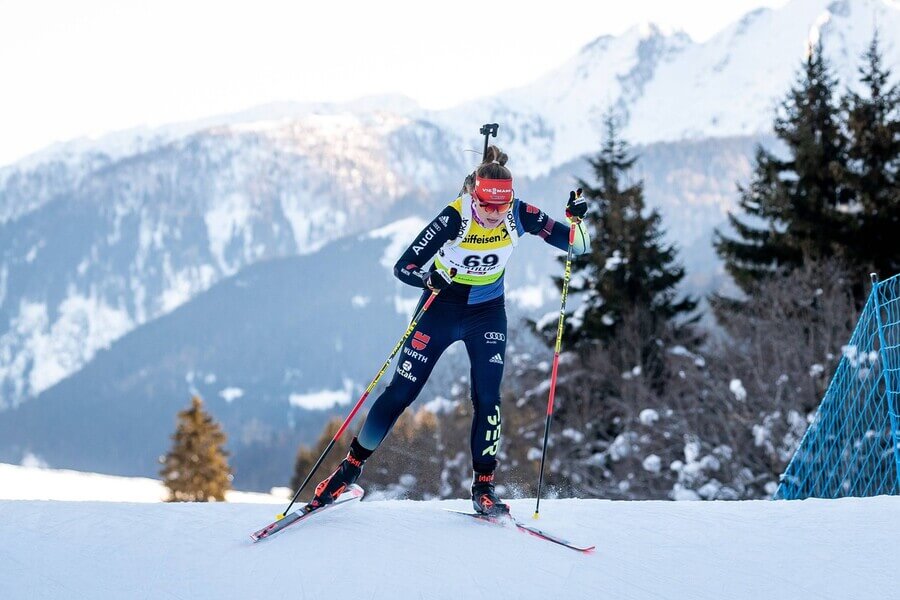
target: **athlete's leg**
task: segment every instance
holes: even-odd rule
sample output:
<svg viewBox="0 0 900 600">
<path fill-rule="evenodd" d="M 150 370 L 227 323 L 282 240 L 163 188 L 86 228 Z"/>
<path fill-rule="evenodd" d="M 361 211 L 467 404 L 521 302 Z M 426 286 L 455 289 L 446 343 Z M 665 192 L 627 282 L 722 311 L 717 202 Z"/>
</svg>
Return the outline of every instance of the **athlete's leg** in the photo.
<svg viewBox="0 0 900 600">
<path fill-rule="evenodd" d="M 442 352 L 455 340 L 458 329 L 458 309 L 435 302 L 423 316 L 402 347 L 397 366 L 391 382 L 374 403 L 358 436 L 352 440 L 349 453 L 334 472 L 317 486 L 310 504 L 316 506 L 330 504 L 351 484 L 359 478 L 364 463 L 378 447 L 404 409 L 412 403 L 418 395 Z"/>
<path fill-rule="evenodd" d="M 506 341 L 506 320 L 505 309 L 501 300 L 470 310 L 465 323 L 465 341 L 471 364 L 471 382 L 473 409 L 473 420 L 471 434 L 471 445 L 474 475 L 471 489 L 473 506 L 477 512 L 488 514 L 507 514 L 510 508 L 495 494 L 494 477 L 500 445 L 501 424 L 500 405 L 500 386 L 504 368 Z"/>
<path fill-rule="evenodd" d="M 473 420 L 470 439 L 474 471 L 481 473 L 492 473 L 497 465 L 497 454 L 500 446 L 501 420 L 500 410 L 501 406 L 500 389 L 504 368 L 507 328 L 505 308 L 502 302 L 486 302 L 487 306 L 476 308 L 471 307 L 464 324 L 464 339 L 471 365 L 471 387 L 473 407 Z"/>
<path fill-rule="evenodd" d="M 400 353 L 397 367 L 390 383 L 375 401 L 358 436 L 359 445 L 371 451 L 377 449 L 400 415 L 417 397 L 433 369 L 436 362 L 445 349 L 457 339 L 459 308 L 453 305 L 434 302 L 405 343 Z"/>
</svg>

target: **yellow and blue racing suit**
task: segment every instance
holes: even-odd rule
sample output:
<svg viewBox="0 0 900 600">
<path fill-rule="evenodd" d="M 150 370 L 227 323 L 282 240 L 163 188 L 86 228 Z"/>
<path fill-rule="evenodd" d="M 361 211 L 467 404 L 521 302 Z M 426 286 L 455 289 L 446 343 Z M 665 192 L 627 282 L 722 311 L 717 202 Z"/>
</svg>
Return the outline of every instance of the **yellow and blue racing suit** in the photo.
<svg viewBox="0 0 900 600">
<path fill-rule="evenodd" d="M 534 234 L 562 251 L 568 248 L 569 226 L 555 221 L 536 207 L 515 199 L 502 225 L 492 229 L 483 227 L 474 213 L 471 197 L 467 195 L 453 201 L 424 228 L 397 261 L 393 271 L 400 280 L 415 287 L 425 288 L 424 281 L 429 271 L 438 268 L 446 270 L 457 269 L 453 284 L 441 291 L 403 346 L 392 381 L 375 401 L 358 436 L 358 443 L 367 450 L 375 451 L 402 412 L 416 399 L 440 355 L 454 342 L 463 340 L 471 365 L 471 391 L 474 413 L 470 439 L 474 471 L 488 474 L 496 468 L 500 439 L 500 387 L 504 369 L 507 329 L 507 321 L 504 302 L 504 273 L 506 263 L 523 233 Z M 578 223 L 573 253 L 582 254 L 589 249 L 589 237 L 583 223 Z M 419 305 L 431 294 L 426 288 Z"/>
</svg>

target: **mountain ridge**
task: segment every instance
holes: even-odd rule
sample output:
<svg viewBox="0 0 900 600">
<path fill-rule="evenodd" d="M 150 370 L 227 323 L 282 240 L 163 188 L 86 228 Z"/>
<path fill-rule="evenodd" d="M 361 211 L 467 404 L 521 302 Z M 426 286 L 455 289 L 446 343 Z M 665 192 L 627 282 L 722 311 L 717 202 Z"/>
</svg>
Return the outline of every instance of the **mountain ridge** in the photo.
<svg viewBox="0 0 900 600">
<path fill-rule="evenodd" d="M 604 34 L 585 44 L 574 56 L 536 79 L 485 98 L 477 98 L 444 110 L 423 110 L 415 101 L 398 94 L 366 96 L 347 102 L 275 102 L 204 119 L 112 133 L 93 141 L 85 138 L 59 143 L 0 169 L 0 187 L 13 168 L 27 168 L 41 162 L 58 162 L 58 156 L 86 152 L 120 158 L 204 129 L 301 118 L 314 114 L 351 114 L 385 112 L 440 124 L 451 132 L 466 131 L 476 122 L 503 117 L 505 134 L 512 136 L 506 143 L 518 154 L 517 172 L 534 176 L 593 148 L 564 137 L 557 144 L 567 150 L 545 148 L 531 156 L 526 144 L 541 139 L 542 124 L 572 118 L 583 123 L 587 114 L 595 135 L 602 133 L 598 117 L 612 107 L 625 119 L 625 136 L 637 144 L 690 138 L 764 134 L 770 131 L 772 104 L 766 101 L 782 97 L 812 38 L 824 38 L 826 52 L 844 81 L 852 84 L 857 64 L 875 29 L 876 21 L 881 31 L 900 31 L 900 3 L 882 0 L 794 0 L 779 8 L 761 7 L 750 11 L 704 42 L 696 42 L 681 30 L 665 31 L 652 21 L 634 25 L 619 36 Z M 753 103 L 730 108 L 740 114 L 752 113 L 752 118 L 741 120 L 728 112 L 730 98 L 719 98 L 712 106 L 707 102 L 671 101 L 652 107 L 680 88 L 669 81 L 674 77 L 693 79 L 702 74 L 711 77 L 704 91 L 719 90 L 727 94 L 743 87 L 730 85 L 721 74 L 736 64 L 764 89 L 756 91 Z M 595 109 L 557 110 L 559 102 L 566 95 L 554 90 L 565 88 L 578 95 L 577 81 L 592 77 L 603 83 L 607 91 Z M 633 85 L 625 85 L 631 71 L 615 68 L 633 63 L 647 84 L 663 79 L 644 94 L 639 76 Z M 694 107 L 715 114 L 710 120 L 690 112 L 674 119 L 667 103 L 681 109 Z M 900 47 L 888 38 L 885 65 L 900 65 Z M 592 60 L 598 57 L 615 66 L 607 73 Z M 131 136 L 135 139 L 131 148 L 125 141 Z M 620 95 L 610 94 L 609 89 L 619 89 Z M 470 139 L 468 135 L 459 135 L 458 141 Z M 530 113 L 515 106 L 526 106 Z"/>
</svg>

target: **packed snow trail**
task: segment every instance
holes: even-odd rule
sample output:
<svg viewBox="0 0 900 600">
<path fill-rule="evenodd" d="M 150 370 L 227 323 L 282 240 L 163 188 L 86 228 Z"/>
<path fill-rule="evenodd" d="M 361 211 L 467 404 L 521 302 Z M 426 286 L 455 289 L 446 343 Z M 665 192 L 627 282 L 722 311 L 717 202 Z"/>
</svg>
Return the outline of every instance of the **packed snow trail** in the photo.
<svg viewBox="0 0 900 600">
<path fill-rule="evenodd" d="M 253 544 L 246 535 L 272 519 L 275 506 L 240 504 L 156 504 L 77 502 L 0 501 L 0 598 L 7 600 L 53 598 L 132 599 L 189 598 L 194 599 L 269 598 L 454 599 L 469 597 L 512 599 L 720 600 L 835 599 L 883 597 L 896 587 L 894 567 L 900 560 L 900 497 L 882 497 L 866 499 L 734 502 L 616 502 L 597 500 L 550 500 L 542 502 L 541 527 L 580 542 L 598 544 L 595 554 L 583 555 L 507 529 L 460 518 L 443 509 L 469 510 L 469 502 L 365 501 L 285 530 L 265 543 Z M 534 500 L 512 500 L 512 513 L 529 520 Z"/>
</svg>

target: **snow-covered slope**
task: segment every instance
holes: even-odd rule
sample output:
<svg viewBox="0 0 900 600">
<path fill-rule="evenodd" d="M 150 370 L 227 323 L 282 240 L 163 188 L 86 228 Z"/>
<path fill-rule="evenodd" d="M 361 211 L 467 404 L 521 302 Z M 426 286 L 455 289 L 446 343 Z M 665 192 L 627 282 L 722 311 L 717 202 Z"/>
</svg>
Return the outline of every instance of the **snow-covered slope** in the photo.
<svg viewBox="0 0 900 600">
<path fill-rule="evenodd" d="M 133 329 L 171 312 L 223 278 L 259 261 L 296 254 L 321 253 L 325 242 L 415 214 L 430 219 L 452 196 L 467 165 L 453 161 L 447 139 L 437 130 L 401 118 L 317 116 L 252 131 L 213 130 L 110 165 L 29 214 L 0 225 L 0 411 L 37 395 L 83 367 L 96 353 Z M 685 143 L 677 152 L 662 146 L 647 148 L 640 167 L 648 185 L 648 201 L 672 219 L 670 233 L 688 253 L 684 257 L 693 277 L 708 282 L 712 270 L 708 236 L 732 204 L 733 182 L 746 176 L 753 139 Z M 522 197 L 558 217 L 573 175 L 589 177 L 586 162 L 573 160 L 539 178 L 522 181 L 517 188 Z M 346 269 L 325 252 L 321 257 L 336 269 Z M 541 266 L 531 277 L 550 283 Z M 399 241 L 396 255 L 412 234 Z M 319 153 L 319 146 L 338 151 Z"/>
<path fill-rule="evenodd" d="M 31 454 L 52 467 L 134 476 L 154 476 L 159 469 L 158 458 L 168 447 L 176 413 L 184 408 L 191 395 L 198 394 L 229 438 L 229 461 L 235 471 L 235 486 L 263 491 L 289 480 L 298 444 L 312 444 L 330 417 L 343 416 L 369 383 L 405 328 L 422 290 L 405 285 L 390 275 L 395 260 L 425 222 L 409 217 L 366 233 L 334 242 L 315 253 L 259 262 L 216 284 L 168 314 L 136 328 L 100 352 L 85 367 L 17 408 L 0 413 L 0 462 L 18 463 Z M 551 288 L 550 269 L 561 252 L 534 236 L 527 237 L 507 278 L 510 289 L 529 288 L 524 294 L 510 294 L 508 306 L 510 320 L 516 323 L 523 307 L 534 313 L 544 298 L 559 298 L 555 289 L 544 295 L 540 283 Z M 422 403 L 448 393 L 468 368 L 468 359 L 461 343 L 447 350 L 423 390 Z M 521 342 L 527 334 L 511 331 L 508 352 L 526 351 Z M 389 371 L 372 394 L 373 401 L 392 377 Z"/>
<path fill-rule="evenodd" d="M 175 123 L 155 127 L 144 126 L 93 137 L 83 137 L 51 145 L 18 161 L 13 165 L 0 165 L 0 185 L 4 184 L 6 178 L 17 170 L 28 169 L 50 163 L 54 163 L 71 167 L 85 166 L 82 159 L 87 155 L 101 155 L 112 162 L 146 152 L 204 130 L 229 126 L 235 127 L 261 122 L 294 121 L 311 115 L 343 113 L 361 115 L 376 113 L 387 113 L 397 116 L 403 116 L 418 112 L 419 106 L 411 99 L 401 95 L 379 95 L 363 97 L 347 103 L 315 102 L 302 103 L 292 102 L 277 102 L 254 107 L 236 113 L 216 115 L 194 121 Z M 0 221 L 5 220 L 0 212 Z"/>
<path fill-rule="evenodd" d="M 597 599 L 644 600 L 770 600 L 891 598 L 896 587 L 894 566 L 900 561 L 899 497 L 878 497 L 869 499 L 689 503 L 669 502 L 614 502 L 598 500 L 544 500 L 539 526 L 570 539 L 597 544 L 596 552 L 586 556 L 498 526 L 481 523 L 446 512 L 444 508 L 467 509 L 465 500 L 437 502 L 387 501 L 366 502 L 324 514 L 255 545 L 247 535 L 274 519 L 274 507 L 234 504 L 188 505 L 0 501 L 0 596 L 6 600 L 182 598 L 201 600 L 235 598 L 364 598 L 368 600 L 489 598 L 499 600 Z M 533 511 L 534 500 L 513 500 L 513 512 L 526 517 Z"/>
<path fill-rule="evenodd" d="M 25 466 L 0 463 L 0 501 L 7 500 L 101 501 L 108 502 L 148 503 L 165 501 L 168 493 L 162 482 L 154 479 L 137 477 L 120 477 L 86 472 L 43 468 L 36 466 Z M 288 502 L 284 496 L 291 494 L 266 494 L 233 490 L 226 493 L 226 500 L 230 502 L 276 504 Z M 287 491 L 282 488 L 276 491 Z"/>
<path fill-rule="evenodd" d="M 881 33 L 886 65 L 900 66 L 900 46 L 897 34 L 900 29 L 900 10 L 896 4 L 878 0 L 794 0 L 778 10 L 760 9 L 752 12 L 705 43 L 690 46 L 649 82 L 641 99 L 635 103 L 627 134 L 634 140 L 695 138 L 770 131 L 774 107 L 784 96 L 810 43 L 821 40 L 837 77 L 845 84 L 855 84 L 861 55 L 871 41 L 876 25 Z"/>
<path fill-rule="evenodd" d="M 84 365 L 97 351 L 135 327 L 170 312 L 217 281 L 259 260 L 313 252 L 329 241 L 380 225 L 402 211 L 412 212 L 433 200 L 434 188 L 455 189 L 462 169 L 433 130 L 402 117 L 377 114 L 312 115 L 300 120 L 209 130 L 109 164 L 82 178 L 61 167 L 15 174 L 0 191 L 0 216 L 24 198 L 35 201 L 29 211 L 0 225 L 0 410 L 43 391 Z"/>
<path fill-rule="evenodd" d="M 695 43 L 683 32 L 668 34 L 653 24 L 638 25 L 618 37 L 604 36 L 589 44 L 565 64 L 528 85 L 435 114 L 430 117 L 450 131 L 467 132 L 476 123 L 492 120 L 502 123 L 503 147 L 515 160 L 515 172 L 535 176 L 576 157 L 595 151 L 603 134 L 602 118 L 611 108 L 625 122 L 624 136 L 634 143 L 641 143 L 769 133 L 776 103 L 783 98 L 807 50 L 810 41 L 821 40 L 838 77 L 846 84 L 855 83 L 857 66 L 877 26 L 880 31 L 886 66 L 900 67 L 900 4 L 891 0 L 793 0 L 780 9 L 762 8 L 751 12 L 704 43 Z"/>
<path fill-rule="evenodd" d="M 481 99 L 432 115 L 433 120 L 449 131 L 468 132 L 474 123 L 495 120 L 501 124 L 502 139 L 497 141 L 515 161 L 510 163 L 516 174 L 540 175 L 558 165 L 588 152 L 596 152 L 603 128 L 603 117 L 613 108 L 623 117 L 628 117 L 635 102 L 643 96 L 644 89 L 666 62 L 673 60 L 692 42 L 684 33 L 668 36 L 651 23 L 631 29 L 619 37 L 603 36 L 587 45 L 574 57 L 557 69 L 546 74 L 527 86 L 507 91 L 493 97 Z"/>
<path fill-rule="evenodd" d="M 199 394 L 228 436 L 236 484 L 246 489 L 268 489 L 289 479 L 297 446 L 315 440 L 327 420 L 359 396 L 400 335 L 421 292 L 394 279 L 383 264 L 392 266 L 399 253 L 397 241 L 405 245 L 425 223 L 411 217 L 385 229 L 334 242 L 313 254 L 259 262 L 218 283 L 170 313 L 127 333 L 76 373 L 14 409 L 0 413 L 0 461 L 18 463 L 31 453 L 51 466 L 115 474 L 152 476 L 159 470 L 158 458 L 169 446 L 177 412 L 183 409 L 192 394 Z"/>
<path fill-rule="evenodd" d="M 391 274 L 392 264 L 424 223 L 409 217 L 360 235 L 344 238 L 305 255 L 258 262 L 187 300 L 174 311 L 142 323 L 95 354 L 90 362 L 14 410 L 0 412 L 0 461 L 18 463 L 30 452 L 56 468 L 72 468 L 122 475 L 154 475 L 173 426 L 173 416 L 197 392 L 228 435 L 236 486 L 263 491 L 288 480 L 297 443 L 312 443 L 329 417 L 348 411 L 348 404 L 362 392 L 404 328 L 420 292 L 397 281 Z M 642 167 L 647 192 L 671 223 L 671 231 L 682 243 L 693 289 L 710 289 L 699 275 L 714 270 L 708 263 L 709 231 L 721 218 L 733 183 L 750 169 L 743 157 L 752 151 L 752 139 L 653 145 L 643 149 Z M 526 349 L 521 316 L 537 318 L 548 311 L 558 311 L 559 293 L 551 278 L 558 273 L 560 252 L 533 236 L 526 236 L 509 265 L 506 279 L 511 338 L 508 352 L 547 353 L 547 348 Z M 522 197 L 561 218 L 564 199 L 557 191 L 571 185 L 573 175 L 588 177 L 588 164 L 572 162 L 518 188 Z M 423 404 L 446 393 L 468 369 L 468 360 L 460 347 L 452 347 L 439 362 L 420 398 Z M 69 334 L 71 345 L 38 345 L 49 337 L 45 329 L 33 328 L 24 338 L 26 349 L 43 348 L 35 373 L 53 356 L 86 349 L 86 338 L 73 329 L 54 327 L 55 340 Z M 162 256 L 184 254 L 196 247 L 172 240 L 162 250 Z M 79 284 L 102 289 L 105 275 L 101 270 Z M 90 325 L 90 312 L 74 324 Z M 207 264 L 209 255 L 197 253 L 193 258 Z M 145 274 L 142 279 L 145 288 L 153 279 Z M 516 384 L 508 377 L 505 390 Z"/>
</svg>

